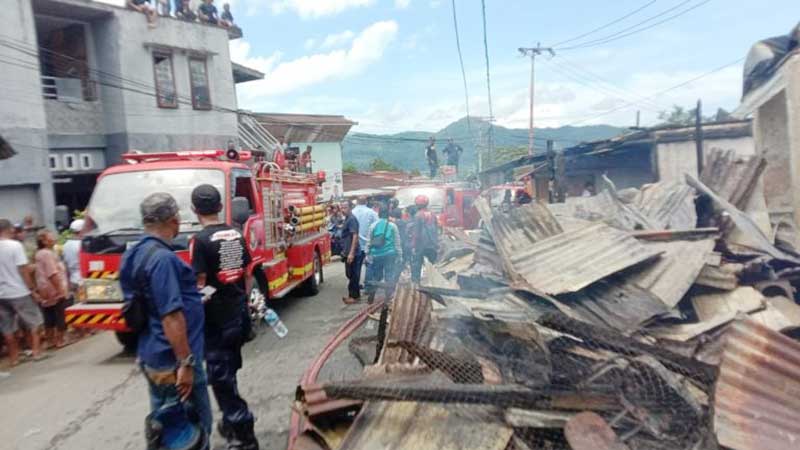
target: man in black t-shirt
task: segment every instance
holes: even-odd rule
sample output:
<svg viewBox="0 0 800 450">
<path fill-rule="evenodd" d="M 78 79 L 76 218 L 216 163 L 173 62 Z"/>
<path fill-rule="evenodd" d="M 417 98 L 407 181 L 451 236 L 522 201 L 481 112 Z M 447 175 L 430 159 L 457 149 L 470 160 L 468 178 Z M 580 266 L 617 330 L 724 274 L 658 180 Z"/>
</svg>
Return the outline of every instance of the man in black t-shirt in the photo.
<svg viewBox="0 0 800 450">
<path fill-rule="evenodd" d="M 345 261 L 346 276 L 349 280 L 348 287 L 348 297 L 343 298 L 343 302 L 347 304 L 353 304 L 359 301 L 360 297 L 360 275 L 363 262 L 363 254 L 359 248 L 359 224 L 357 219 L 352 213 L 352 204 L 348 201 L 341 203 L 341 210 L 344 217 L 344 222 L 341 235 L 342 256 Z"/>
<path fill-rule="evenodd" d="M 251 260 L 245 240 L 239 231 L 221 221 L 219 216 L 222 206 L 220 193 L 214 186 L 206 184 L 195 187 L 192 193 L 192 208 L 203 228 L 192 240 L 191 251 L 192 266 L 197 275 L 198 284 L 204 294 L 206 357 L 208 380 L 224 418 L 218 425 L 219 432 L 228 442 L 228 450 L 259 450 L 253 429 L 254 419 L 245 400 L 240 396 L 237 384 L 236 373 L 242 366 L 241 347 L 244 341 L 247 317 L 241 314 L 245 305 L 248 280 L 247 268 Z"/>
<path fill-rule="evenodd" d="M 439 166 L 438 157 L 435 144 L 435 137 L 430 137 L 428 145 L 425 152 L 426 158 L 429 168 L 430 178 L 435 178 L 436 174 L 437 176 Z"/>
</svg>

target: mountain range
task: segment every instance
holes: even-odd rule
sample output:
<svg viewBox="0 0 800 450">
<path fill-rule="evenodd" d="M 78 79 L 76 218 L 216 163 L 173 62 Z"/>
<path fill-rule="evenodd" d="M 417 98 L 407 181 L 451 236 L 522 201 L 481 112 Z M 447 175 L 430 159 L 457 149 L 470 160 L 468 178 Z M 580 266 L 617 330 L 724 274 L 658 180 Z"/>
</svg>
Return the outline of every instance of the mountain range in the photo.
<svg viewBox="0 0 800 450">
<path fill-rule="evenodd" d="M 345 166 L 354 166 L 360 170 L 369 170 L 373 161 L 379 158 L 395 168 L 406 171 L 418 170 L 424 172 L 427 168 L 424 150 L 430 137 L 436 138 L 440 161 L 444 159 L 441 151 L 447 144 L 447 139 L 451 138 L 464 149 L 460 165 L 467 172 L 475 172 L 477 157 L 476 144 L 488 135 L 490 123 L 480 120 L 463 118 L 436 132 L 410 131 L 386 135 L 362 133 L 349 133 L 343 143 L 343 159 Z M 535 147 L 537 152 L 544 151 L 547 140 L 553 140 L 556 148 L 570 147 L 582 142 L 609 138 L 621 134 L 626 129 L 605 125 L 592 125 L 588 126 L 567 126 L 555 128 L 535 128 Z M 494 125 L 492 131 L 494 146 L 498 154 L 521 154 L 528 144 L 528 129 L 512 129 Z M 484 158 L 484 164 L 490 166 L 504 161 L 499 158 Z"/>
</svg>

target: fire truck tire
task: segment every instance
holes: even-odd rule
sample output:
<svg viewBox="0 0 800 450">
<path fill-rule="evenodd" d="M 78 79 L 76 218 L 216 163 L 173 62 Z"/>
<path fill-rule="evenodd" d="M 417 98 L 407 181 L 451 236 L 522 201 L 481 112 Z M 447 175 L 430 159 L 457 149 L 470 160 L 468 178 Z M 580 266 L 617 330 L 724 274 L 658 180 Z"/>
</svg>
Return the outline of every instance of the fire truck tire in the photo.
<svg viewBox="0 0 800 450">
<path fill-rule="evenodd" d="M 324 282 L 323 268 L 320 253 L 315 251 L 314 258 L 314 274 L 305 281 L 302 286 L 301 289 L 302 294 L 308 296 L 313 296 L 318 294 L 320 290 L 320 284 Z"/>
<path fill-rule="evenodd" d="M 116 332 L 115 334 L 118 341 L 124 348 L 125 352 L 131 354 L 135 354 L 137 350 L 138 344 L 138 337 L 136 334 L 128 332 Z"/>
</svg>

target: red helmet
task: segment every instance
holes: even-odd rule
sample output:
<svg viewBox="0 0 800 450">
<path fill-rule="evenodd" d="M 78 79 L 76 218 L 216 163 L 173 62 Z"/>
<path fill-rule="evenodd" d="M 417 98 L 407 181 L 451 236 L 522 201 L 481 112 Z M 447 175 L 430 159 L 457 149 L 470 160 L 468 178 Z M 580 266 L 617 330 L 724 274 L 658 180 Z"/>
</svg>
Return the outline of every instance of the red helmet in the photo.
<svg viewBox="0 0 800 450">
<path fill-rule="evenodd" d="M 425 195 L 418 195 L 415 199 L 415 205 L 418 206 L 423 207 L 427 207 L 429 203 L 429 198 Z"/>
</svg>

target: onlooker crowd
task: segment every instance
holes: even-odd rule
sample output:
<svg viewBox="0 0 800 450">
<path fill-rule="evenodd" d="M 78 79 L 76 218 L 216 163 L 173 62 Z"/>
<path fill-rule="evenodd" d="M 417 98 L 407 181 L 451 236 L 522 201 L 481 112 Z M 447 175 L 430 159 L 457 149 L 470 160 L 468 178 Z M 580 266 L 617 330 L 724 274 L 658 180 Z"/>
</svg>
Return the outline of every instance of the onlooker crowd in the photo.
<svg viewBox="0 0 800 450">
<path fill-rule="evenodd" d="M 360 197 L 354 209 L 349 201 L 328 207 L 329 228 L 332 238 L 333 253 L 341 255 L 346 267 L 346 275 L 348 279 L 348 294 L 342 301 L 347 304 L 353 304 L 360 301 L 362 290 L 371 298 L 382 288 L 388 299 L 392 296 L 398 279 L 406 267 L 410 267 L 412 281 L 419 284 L 425 259 L 432 263 L 437 261 L 439 231 L 436 217 L 428 208 L 429 198 L 421 194 L 415 200 L 415 205 L 402 210 L 394 198 L 387 203 L 375 202 L 370 207 L 366 197 Z M 362 287 L 362 265 L 366 265 Z"/>
<path fill-rule="evenodd" d="M 34 225 L 33 217 L 26 217 L 23 223 L 15 225 L 5 219 L 0 219 L 0 324 L 11 367 L 20 362 L 20 341 L 27 342 L 32 360 L 39 360 L 46 357 L 40 334 L 43 325 L 46 344 L 51 348 L 62 348 L 67 342 L 65 334 L 66 330 L 65 309 L 73 300 L 80 281 L 78 257 L 80 249 L 80 235 L 84 224 L 83 220 L 72 221 L 67 240 L 59 252 L 56 232 Z"/>
<path fill-rule="evenodd" d="M 197 21 L 226 28 L 231 28 L 238 29 L 228 3 L 223 4 L 223 13 L 220 15 L 217 8 L 214 4 L 214 0 L 201 0 L 201 3 L 195 8 L 192 7 L 192 0 L 174 0 L 174 13 L 171 9 L 170 2 L 173 0 L 127 0 L 128 7 L 144 14 L 147 18 L 149 28 L 155 27 L 159 16 L 168 17 L 173 17 L 181 20 L 193 22 Z"/>
</svg>

